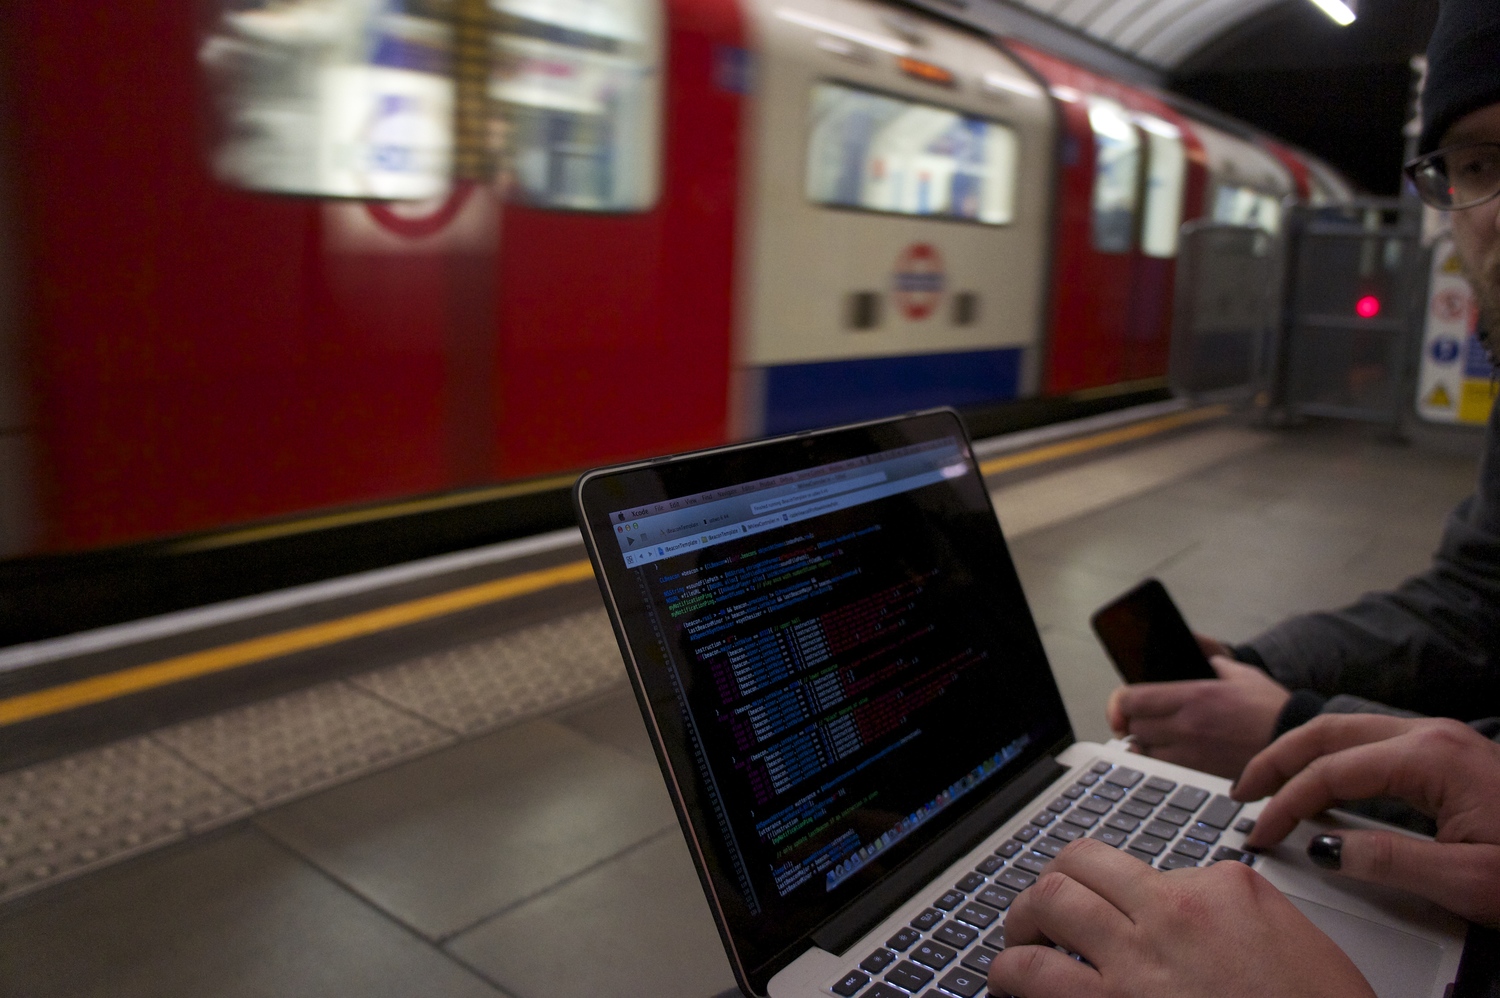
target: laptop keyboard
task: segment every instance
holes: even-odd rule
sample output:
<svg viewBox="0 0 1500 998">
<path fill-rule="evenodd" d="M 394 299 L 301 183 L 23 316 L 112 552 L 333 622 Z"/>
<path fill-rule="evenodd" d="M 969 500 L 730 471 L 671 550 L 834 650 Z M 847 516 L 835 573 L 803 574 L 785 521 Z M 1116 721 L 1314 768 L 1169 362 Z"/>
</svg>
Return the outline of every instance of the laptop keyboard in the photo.
<svg viewBox="0 0 1500 998">
<path fill-rule="evenodd" d="M 1220 834 L 1229 828 L 1243 805 L 1225 796 L 1100 761 L 956 883 L 946 888 L 914 919 L 830 987 L 831 993 L 847 998 L 906 998 L 920 992 L 923 998 L 974 998 L 985 990 L 990 961 L 1004 946 L 1003 913 L 1069 842 L 1089 835 L 1162 870 L 1232 861 L 1254 864 L 1254 855 L 1219 843 Z M 1248 820 L 1234 825 L 1236 831 L 1249 832 Z"/>
</svg>

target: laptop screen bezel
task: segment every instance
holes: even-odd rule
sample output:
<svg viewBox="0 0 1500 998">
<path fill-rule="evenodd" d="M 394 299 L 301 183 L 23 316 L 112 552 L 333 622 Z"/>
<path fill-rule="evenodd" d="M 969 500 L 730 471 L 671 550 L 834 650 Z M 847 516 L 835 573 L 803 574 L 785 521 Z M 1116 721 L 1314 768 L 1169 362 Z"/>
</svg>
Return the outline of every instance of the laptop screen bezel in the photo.
<svg viewBox="0 0 1500 998">
<path fill-rule="evenodd" d="M 1028 769 L 1073 741 L 1071 728 L 1006 545 L 961 420 L 954 410 L 942 409 L 896 418 L 797 434 L 590 472 L 579 478 L 573 495 L 588 549 L 668 788 L 737 978 L 754 993 L 762 994 L 771 977 L 805 950 L 819 928 L 845 915 L 887 878 L 941 836 L 998 796 Z M 1050 718 L 1043 718 L 1048 736 L 1037 739 L 1006 767 L 1009 777 L 934 823 L 855 894 L 811 921 L 789 929 L 780 944 L 767 947 L 749 938 L 764 936 L 763 928 L 751 932 L 738 888 L 726 873 L 719 832 L 705 821 L 696 768 L 688 755 L 676 698 L 649 669 L 643 670 L 624 631 L 624 616 L 618 596 L 630 579 L 609 517 L 616 511 L 865 455 L 945 438 L 957 438 L 969 467 L 968 482 L 980 484 L 992 536 L 976 539 L 972 556 L 998 558 L 992 573 L 1006 576 L 1025 613 L 1030 654 L 1053 687 L 1055 708 Z"/>
</svg>

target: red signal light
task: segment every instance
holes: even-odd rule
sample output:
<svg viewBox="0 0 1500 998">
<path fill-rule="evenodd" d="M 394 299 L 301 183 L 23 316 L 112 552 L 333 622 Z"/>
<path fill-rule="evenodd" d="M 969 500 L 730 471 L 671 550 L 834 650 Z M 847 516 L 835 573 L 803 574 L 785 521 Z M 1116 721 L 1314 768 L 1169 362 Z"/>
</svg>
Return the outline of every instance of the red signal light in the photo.
<svg viewBox="0 0 1500 998">
<path fill-rule="evenodd" d="M 1362 297 L 1356 302 L 1355 311 L 1360 317 L 1368 319 L 1373 318 L 1379 314 L 1382 308 L 1380 299 L 1372 295 Z"/>
</svg>

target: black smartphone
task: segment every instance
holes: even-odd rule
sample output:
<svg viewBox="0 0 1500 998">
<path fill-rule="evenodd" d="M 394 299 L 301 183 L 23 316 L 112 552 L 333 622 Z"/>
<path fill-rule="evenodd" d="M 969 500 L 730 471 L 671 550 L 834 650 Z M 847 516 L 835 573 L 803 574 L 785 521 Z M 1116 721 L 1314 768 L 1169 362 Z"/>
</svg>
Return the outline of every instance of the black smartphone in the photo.
<svg viewBox="0 0 1500 998">
<path fill-rule="evenodd" d="M 1122 677 L 1129 683 L 1218 678 L 1175 604 L 1160 581 L 1152 577 L 1097 611 L 1091 618 L 1091 624 Z"/>
</svg>

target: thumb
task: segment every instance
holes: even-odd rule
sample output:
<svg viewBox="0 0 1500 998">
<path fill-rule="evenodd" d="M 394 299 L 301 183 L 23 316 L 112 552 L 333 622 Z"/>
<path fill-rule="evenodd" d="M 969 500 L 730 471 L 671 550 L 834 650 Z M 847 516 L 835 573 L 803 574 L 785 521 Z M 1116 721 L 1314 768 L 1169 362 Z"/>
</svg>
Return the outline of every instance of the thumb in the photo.
<svg viewBox="0 0 1500 998">
<path fill-rule="evenodd" d="M 1442 843 L 1392 832 L 1342 829 L 1337 835 L 1316 836 L 1307 849 L 1314 862 L 1357 880 L 1405 890 L 1426 898 L 1463 917 L 1489 926 L 1500 924 L 1500 849 L 1498 845 L 1463 843 Z M 1330 840 L 1338 844 L 1328 848 Z"/>
</svg>

